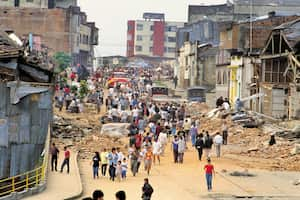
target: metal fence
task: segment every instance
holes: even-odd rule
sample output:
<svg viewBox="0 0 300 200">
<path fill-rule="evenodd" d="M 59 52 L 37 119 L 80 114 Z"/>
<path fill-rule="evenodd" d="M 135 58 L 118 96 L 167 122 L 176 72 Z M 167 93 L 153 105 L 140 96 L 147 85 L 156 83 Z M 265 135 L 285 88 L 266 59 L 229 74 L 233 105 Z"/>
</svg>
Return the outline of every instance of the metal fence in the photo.
<svg viewBox="0 0 300 200">
<path fill-rule="evenodd" d="M 48 132 L 46 141 L 45 142 L 45 148 L 43 154 L 43 160 L 42 164 L 38 167 L 30 171 L 11 177 L 6 178 L 0 180 L 0 197 L 3 196 L 9 195 L 13 192 L 18 192 L 26 190 L 37 186 L 41 183 L 44 183 L 46 179 L 47 173 L 47 169 L 49 156 L 50 136 L 50 128 L 48 128 Z"/>
</svg>

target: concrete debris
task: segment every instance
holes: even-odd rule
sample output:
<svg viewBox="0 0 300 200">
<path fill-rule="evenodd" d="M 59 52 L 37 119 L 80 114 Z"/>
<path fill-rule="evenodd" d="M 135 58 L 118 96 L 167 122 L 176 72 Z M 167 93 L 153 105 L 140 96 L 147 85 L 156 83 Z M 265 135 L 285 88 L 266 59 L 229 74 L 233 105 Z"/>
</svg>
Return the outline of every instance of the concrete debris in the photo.
<svg viewBox="0 0 300 200">
<path fill-rule="evenodd" d="M 126 123 L 110 123 L 108 124 L 104 124 L 102 127 L 100 134 L 103 135 L 107 135 L 111 137 L 121 137 L 126 136 L 130 133 L 129 132 L 128 128 L 130 124 Z"/>
<path fill-rule="evenodd" d="M 300 153 L 296 154 L 291 154 L 291 151 L 294 147 L 295 142 L 299 141 L 299 136 L 295 133 L 284 131 L 285 130 L 289 130 L 281 126 L 279 127 L 277 122 L 272 122 L 264 123 L 264 119 L 253 113 L 238 114 L 234 119 L 233 116 L 237 115 L 233 112 L 227 117 L 222 117 L 223 115 L 218 116 L 221 111 L 214 109 L 203 115 L 198 116 L 200 119 L 200 126 L 199 131 L 202 132 L 202 130 L 207 131 L 213 136 L 217 132 L 222 132 L 222 125 L 225 121 L 228 129 L 228 145 L 224 148 L 224 153 L 243 161 L 241 166 L 246 168 L 253 167 L 270 170 L 286 170 L 295 171 L 300 170 L 300 165 L 296 163 L 300 160 Z M 241 118 L 247 119 L 248 118 L 253 118 L 256 123 L 250 129 L 246 121 L 242 121 Z M 270 134 L 275 135 L 276 144 L 269 146 Z M 253 161 L 255 158 L 267 161 L 259 163 Z M 294 149 L 292 153 L 296 153 Z"/>
<path fill-rule="evenodd" d="M 300 144 L 295 144 L 294 148 L 292 149 L 290 153 L 292 154 L 290 155 L 295 155 L 300 154 Z"/>
<path fill-rule="evenodd" d="M 249 148 L 248 151 L 249 152 L 258 151 L 260 149 L 257 147 L 251 147 L 253 148 Z"/>
<path fill-rule="evenodd" d="M 293 182 L 293 185 L 298 186 L 296 185 L 300 185 L 300 179 L 296 180 Z"/>
</svg>

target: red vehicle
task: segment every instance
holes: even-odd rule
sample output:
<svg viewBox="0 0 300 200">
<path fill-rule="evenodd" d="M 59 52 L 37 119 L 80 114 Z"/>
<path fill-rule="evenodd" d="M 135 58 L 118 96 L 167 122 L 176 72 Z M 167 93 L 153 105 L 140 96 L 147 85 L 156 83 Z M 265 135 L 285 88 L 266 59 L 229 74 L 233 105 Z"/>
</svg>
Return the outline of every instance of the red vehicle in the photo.
<svg viewBox="0 0 300 200">
<path fill-rule="evenodd" d="M 125 72 L 113 72 L 112 76 L 109 78 L 107 83 L 108 87 L 109 88 L 113 87 L 117 84 L 119 83 L 123 83 L 127 84 L 131 81 L 130 80 L 127 73 Z"/>
</svg>

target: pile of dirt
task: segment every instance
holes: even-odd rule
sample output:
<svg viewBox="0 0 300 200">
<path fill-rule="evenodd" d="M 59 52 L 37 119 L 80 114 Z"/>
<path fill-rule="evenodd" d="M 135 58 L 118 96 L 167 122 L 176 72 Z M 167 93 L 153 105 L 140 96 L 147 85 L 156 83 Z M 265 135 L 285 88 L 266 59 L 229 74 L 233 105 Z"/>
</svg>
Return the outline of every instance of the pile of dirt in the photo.
<svg viewBox="0 0 300 200">
<path fill-rule="evenodd" d="M 200 122 L 200 131 L 204 130 L 209 132 L 212 136 L 217 132 L 222 131 L 222 124 L 225 120 L 229 129 L 229 134 L 228 141 L 229 145 L 224 148 L 224 153 L 228 155 L 236 155 L 241 162 L 241 166 L 260 168 L 271 170 L 287 170 L 291 171 L 300 170 L 300 165 L 297 163 L 300 159 L 300 154 L 292 154 L 291 151 L 294 148 L 297 141 L 291 141 L 281 137 L 276 137 L 276 144 L 270 146 L 269 143 L 272 132 L 267 132 L 262 128 L 244 128 L 241 124 L 231 121 L 228 116 L 227 119 L 213 118 L 209 119 L 205 117 L 201 117 Z M 268 160 L 268 162 L 261 165 L 257 165 L 257 163 L 250 160 L 245 160 L 241 159 L 241 157 L 257 159 Z"/>
<path fill-rule="evenodd" d="M 207 104 L 203 103 L 195 102 L 190 102 L 192 103 L 188 103 L 188 105 L 186 107 L 186 114 L 192 117 L 206 113 L 209 111 L 209 108 Z"/>
<path fill-rule="evenodd" d="M 61 112 L 56 109 L 54 111 L 53 128 L 52 141 L 56 143 L 59 147 L 67 146 L 79 152 L 79 158 L 84 159 L 89 159 L 93 156 L 95 151 L 101 152 L 105 148 L 109 150 L 113 147 L 120 147 L 125 153 L 125 146 L 121 138 L 115 137 L 111 137 L 107 134 L 100 134 L 102 126 L 99 119 L 101 116 L 87 110 L 82 113 L 75 113 Z"/>
</svg>

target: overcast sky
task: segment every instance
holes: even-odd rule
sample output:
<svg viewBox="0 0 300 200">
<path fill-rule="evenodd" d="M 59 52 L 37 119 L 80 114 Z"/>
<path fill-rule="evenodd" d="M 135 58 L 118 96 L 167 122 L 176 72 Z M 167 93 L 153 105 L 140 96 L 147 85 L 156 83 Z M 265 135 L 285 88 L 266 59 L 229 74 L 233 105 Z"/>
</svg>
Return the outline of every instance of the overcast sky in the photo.
<svg viewBox="0 0 300 200">
<path fill-rule="evenodd" d="M 99 46 L 95 50 L 96 56 L 119 55 L 126 55 L 126 42 L 127 20 L 131 20 L 142 19 L 142 14 L 145 12 L 156 12 L 165 13 L 166 21 L 180 21 L 187 22 L 187 17 L 188 5 L 213 4 L 218 4 L 226 2 L 226 0 L 79 0 L 82 11 L 86 11 L 89 21 L 95 21 L 97 26 L 99 29 Z"/>
</svg>

